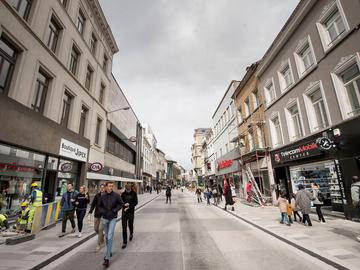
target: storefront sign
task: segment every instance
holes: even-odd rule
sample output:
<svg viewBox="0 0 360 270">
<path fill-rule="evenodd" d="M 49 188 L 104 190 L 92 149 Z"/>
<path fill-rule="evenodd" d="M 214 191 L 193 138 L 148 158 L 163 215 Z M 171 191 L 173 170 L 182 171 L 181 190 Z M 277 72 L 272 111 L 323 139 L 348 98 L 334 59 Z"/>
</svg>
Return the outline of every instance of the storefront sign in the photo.
<svg viewBox="0 0 360 270">
<path fill-rule="evenodd" d="M 64 139 L 61 139 L 59 154 L 59 155 L 81 161 L 86 162 L 87 160 L 88 153 L 88 149 L 86 148 Z"/>
<path fill-rule="evenodd" d="M 274 153 L 274 160 L 277 164 L 309 157 L 320 155 L 324 153 L 324 151 L 330 150 L 333 146 L 333 144 L 331 140 L 327 138 L 323 137 L 316 139 L 315 141 L 309 142 L 293 148 L 276 153 Z"/>
<path fill-rule="evenodd" d="M 1 172 L 10 171 L 28 172 L 34 172 L 35 170 L 36 169 L 32 167 L 28 167 L 20 166 L 15 163 L 10 164 L 0 163 L 0 170 Z"/>
<path fill-rule="evenodd" d="M 68 162 L 67 163 L 63 163 L 61 166 L 61 171 L 64 172 L 70 172 L 72 169 L 73 168 L 72 163 Z"/>
<path fill-rule="evenodd" d="M 101 163 L 97 162 L 90 164 L 90 171 L 97 172 L 101 171 L 103 169 L 103 165 Z"/>
<path fill-rule="evenodd" d="M 233 164 L 233 160 L 225 160 L 218 163 L 218 170 L 224 169 L 232 166 Z"/>
</svg>

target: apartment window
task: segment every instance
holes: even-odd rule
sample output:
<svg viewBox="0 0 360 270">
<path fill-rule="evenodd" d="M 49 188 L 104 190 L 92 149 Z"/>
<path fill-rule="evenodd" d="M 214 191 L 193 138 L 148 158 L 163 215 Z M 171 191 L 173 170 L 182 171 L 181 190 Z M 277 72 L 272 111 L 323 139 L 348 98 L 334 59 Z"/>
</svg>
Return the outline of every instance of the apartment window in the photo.
<svg viewBox="0 0 360 270">
<path fill-rule="evenodd" d="M 289 88 L 294 82 L 290 65 L 290 61 L 288 61 L 288 63 L 284 64 L 286 65 L 282 67 L 278 73 L 279 77 L 280 87 L 281 85 L 281 91 L 283 92 Z"/>
<path fill-rule="evenodd" d="M 74 97 L 67 92 L 65 92 L 63 99 L 63 107 L 61 121 L 61 125 L 68 127 L 69 118 L 70 114 L 71 106 L 73 98 Z"/>
<path fill-rule="evenodd" d="M 19 51 L 3 36 L 1 36 L 0 41 L 0 94 L 7 94 L 10 84 L 13 72 L 16 62 L 17 56 Z"/>
<path fill-rule="evenodd" d="M 95 139 L 95 144 L 99 145 L 100 143 L 100 135 L 102 123 L 102 119 L 98 117 L 97 120 L 96 126 Z"/>
<path fill-rule="evenodd" d="M 335 42 L 339 40 L 343 37 L 345 32 L 349 30 L 349 26 L 348 25 L 343 11 L 339 0 L 333 2 L 333 3 L 326 11 L 320 19 L 317 25 L 322 43 L 325 51 L 333 46 Z"/>
<path fill-rule="evenodd" d="M 324 99 L 321 88 L 320 87 L 320 83 L 317 83 L 314 88 L 310 90 L 305 94 L 304 95 L 304 99 L 306 107 L 311 131 L 313 132 L 326 127 L 329 126 L 329 121 L 328 114 L 326 109 L 326 105 Z"/>
<path fill-rule="evenodd" d="M 248 141 L 249 151 L 252 151 L 254 148 L 254 141 L 252 131 L 249 131 L 248 134 Z"/>
<path fill-rule="evenodd" d="M 250 114 L 250 104 L 249 97 L 247 97 L 244 102 L 245 110 L 245 117 L 247 118 Z"/>
<path fill-rule="evenodd" d="M 262 130 L 260 126 L 256 126 L 256 133 L 258 144 L 258 148 L 264 148 L 264 144 L 263 139 Z"/>
<path fill-rule="evenodd" d="M 42 113 L 44 112 L 45 103 L 48 89 L 51 78 L 41 69 L 40 69 L 38 73 L 36 82 L 35 91 L 33 98 L 33 101 L 31 105 L 31 108 L 36 111 Z"/>
<path fill-rule="evenodd" d="M 18 13 L 24 20 L 28 20 L 29 15 L 30 13 L 32 2 L 31 0 L 7 0 L 7 1 Z"/>
<path fill-rule="evenodd" d="M 79 130 L 79 134 L 83 136 L 85 135 L 85 130 L 87 118 L 88 113 L 88 109 L 84 106 L 82 106 L 81 110 L 80 121 Z"/>
<path fill-rule="evenodd" d="M 106 74 L 108 62 L 108 58 L 104 53 L 103 64 L 103 69 Z"/>
<path fill-rule="evenodd" d="M 97 39 L 94 33 L 91 34 L 90 43 L 90 49 L 92 54 L 95 55 L 97 43 Z"/>
<path fill-rule="evenodd" d="M 274 101 L 276 97 L 275 92 L 275 90 L 273 80 L 271 80 L 265 87 L 264 89 L 265 95 L 266 104 L 269 104 Z"/>
<path fill-rule="evenodd" d="M 54 16 L 52 16 L 50 22 L 48 29 L 48 32 L 46 38 L 46 43 L 49 48 L 55 53 L 56 51 L 57 45 L 59 38 L 60 33 L 62 29 L 60 25 Z"/>
<path fill-rule="evenodd" d="M 78 63 L 79 62 L 80 54 L 79 50 L 73 45 L 70 58 L 70 64 L 69 68 L 70 72 L 76 75 Z"/>
<path fill-rule="evenodd" d="M 76 23 L 77 30 L 78 30 L 80 34 L 83 34 L 84 30 L 85 22 L 86 20 L 84 14 L 80 9 L 79 11 Z"/>
<path fill-rule="evenodd" d="M 259 102 L 258 91 L 257 89 L 253 91 L 252 94 L 253 106 L 254 110 L 259 106 Z"/>
<path fill-rule="evenodd" d="M 239 107 L 237 112 L 237 116 L 238 118 L 239 124 L 243 122 L 242 112 L 242 108 L 240 107 Z"/>
<path fill-rule="evenodd" d="M 309 37 L 302 43 L 304 44 L 300 44 L 294 54 L 294 56 L 296 63 L 299 76 L 300 77 L 304 76 L 310 69 L 310 68 L 314 66 L 315 62 L 315 58 L 314 53 L 312 46 L 310 42 L 310 38 Z"/>
<path fill-rule="evenodd" d="M 287 108 L 286 107 L 285 112 L 287 119 L 290 141 L 292 141 L 301 138 L 303 135 L 303 131 L 301 122 L 301 118 L 297 102 L 294 103 L 296 104 L 293 104 Z"/>
<path fill-rule="evenodd" d="M 273 116 L 270 121 L 270 126 L 271 136 L 273 147 L 276 147 L 282 145 L 283 143 L 282 131 L 280 121 L 279 115 L 278 114 L 274 116 Z"/>
<path fill-rule="evenodd" d="M 102 105 L 104 101 L 105 89 L 106 87 L 105 86 L 102 82 L 100 86 L 99 101 Z"/>
<path fill-rule="evenodd" d="M 85 88 L 88 90 L 90 90 L 91 84 L 93 73 L 94 72 L 92 68 L 88 65 L 86 75 L 85 84 Z"/>
</svg>

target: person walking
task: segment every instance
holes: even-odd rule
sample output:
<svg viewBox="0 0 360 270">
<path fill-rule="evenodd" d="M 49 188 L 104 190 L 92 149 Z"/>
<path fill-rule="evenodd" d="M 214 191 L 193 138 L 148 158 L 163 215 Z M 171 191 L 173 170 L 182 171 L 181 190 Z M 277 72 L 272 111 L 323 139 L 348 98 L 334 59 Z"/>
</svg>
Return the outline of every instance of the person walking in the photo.
<svg viewBox="0 0 360 270">
<path fill-rule="evenodd" d="M 79 234 L 78 232 L 78 236 L 80 239 L 82 235 L 83 221 L 86 214 L 87 208 L 87 206 L 90 202 L 89 194 L 87 193 L 85 193 L 85 186 L 81 186 L 79 192 L 75 197 L 75 202 L 74 202 L 76 209 L 77 222 L 78 226 Z"/>
<path fill-rule="evenodd" d="M 219 197 L 222 202 L 223 200 L 222 196 L 223 198 L 223 189 L 221 185 L 219 183 L 218 185 Z"/>
<path fill-rule="evenodd" d="M 101 183 L 100 187 L 100 191 L 95 195 L 90 208 L 89 214 L 92 214 L 94 211 L 94 229 L 95 231 L 98 235 L 98 239 L 96 249 L 96 251 L 99 251 L 104 243 L 103 225 L 101 221 L 101 215 L 100 210 L 98 206 L 101 195 L 104 194 L 105 190 L 105 185 Z"/>
<path fill-rule="evenodd" d="M 132 184 L 127 183 L 125 187 L 125 191 L 121 194 L 121 198 L 123 202 L 122 215 L 122 226 L 123 242 L 122 249 L 126 248 L 127 244 L 127 227 L 129 227 L 130 235 L 128 240 L 132 241 L 134 232 L 134 223 L 135 207 L 138 203 L 138 199 L 137 194 L 134 187 L 133 189 L 131 185 Z"/>
<path fill-rule="evenodd" d="M 358 176 L 354 176 L 352 177 L 351 194 L 352 202 L 355 209 L 359 212 L 360 206 L 360 181 Z M 360 242 L 360 235 L 355 238 Z"/>
<path fill-rule="evenodd" d="M 320 187 L 317 183 L 313 182 L 311 185 L 313 198 L 312 198 L 314 206 L 316 207 L 316 211 L 318 216 L 319 222 L 320 224 L 321 222 L 325 223 L 325 220 L 323 214 L 321 210 L 321 205 L 322 207 L 324 198 L 321 192 Z"/>
<path fill-rule="evenodd" d="M 166 204 L 169 202 L 171 205 L 171 189 L 170 185 L 167 185 L 165 195 L 166 193 Z"/>
<path fill-rule="evenodd" d="M 227 211 L 227 205 L 231 205 L 232 207 L 232 211 L 235 211 L 234 207 L 234 203 L 235 203 L 233 199 L 231 188 L 229 181 L 230 180 L 226 178 L 226 175 L 224 178 L 224 187 L 225 205 L 224 210 Z"/>
<path fill-rule="evenodd" d="M 198 203 L 201 203 L 202 202 L 202 198 L 201 193 L 202 193 L 200 188 L 198 187 L 196 190 L 195 195 L 196 193 Z"/>
<path fill-rule="evenodd" d="M 209 187 L 207 185 L 204 192 L 204 196 L 205 195 L 207 201 L 207 205 L 211 205 L 210 201 L 211 197 L 211 191 Z"/>
<path fill-rule="evenodd" d="M 214 200 L 214 205 L 215 205 L 217 206 L 219 201 L 217 200 L 219 200 L 218 196 L 218 192 L 215 184 L 212 189 L 212 193 Z"/>
<path fill-rule="evenodd" d="M 302 217 L 300 216 L 298 207 L 296 207 L 295 198 L 296 200 L 296 195 L 297 194 L 293 193 L 291 195 L 291 205 L 294 217 L 294 221 L 297 221 L 297 217 L 298 217 L 300 222 L 302 222 Z"/>
<path fill-rule="evenodd" d="M 311 202 L 312 196 L 310 192 L 306 191 L 304 185 L 300 184 L 299 183 L 298 188 L 299 190 L 296 195 L 295 203 L 295 207 L 298 207 L 302 213 L 303 216 L 302 221 L 304 225 L 312 226 L 312 225 L 309 214 L 310 214 L 311 210 Z"/>
<path fill-rule="evenodd" d="M 102 217 L 101 221 L 103 224 L 105 235 L 106 248 L 103 266 L 107 267 L 105 268 L 109 267 L 110 261 L 112 257 L 112 249 L 114 233 L 117 220 L 118 212 L 123 207 L 123 203 L 120 194 L 113 191 L 114 182 L 109 182 L 105 183 L 105 188 L 106 192 L 100 197 L 99 204 L 99 209 Z"/>
<path fill-rule="evenodd" d="M 63 194 L 60 203 L 61 208 L 62 212 L 62 231 L 59 237 L 61 237 L 65 236 L 66 232 L 67 219 L 68 221 L 69 219 L 72 227 L 71 233 L 74 233 L 75 231 L 74 211 L 74 207 L 75 197 L 77 193 L 73 189 L 73 184 L 68 182 L 67 187 L 67 192 Z"/>
<path fill-rule="evenodd" d="M 282 224 L 286 223 L 287 226 L 291 226 L 288 216 L 288 204 L 289 204 L 287 199 L 286 198 L 284 193 L 282 192 L 280 192 L 279 197 L 275 204 L 275 206 L 278 206 L 281 214 L 281 219 L 280 223 Z"/>
</svg>

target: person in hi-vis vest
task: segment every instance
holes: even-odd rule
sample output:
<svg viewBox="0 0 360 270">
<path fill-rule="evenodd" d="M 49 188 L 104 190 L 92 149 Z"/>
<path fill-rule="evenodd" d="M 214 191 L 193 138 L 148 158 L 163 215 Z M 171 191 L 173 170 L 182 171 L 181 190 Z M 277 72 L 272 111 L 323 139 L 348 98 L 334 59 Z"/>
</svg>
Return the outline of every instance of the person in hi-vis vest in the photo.
<svg viewBox="0 0 360 270">
<path fill-rule="evenodd" d="M 27 230 L 30 230 L 31 232 L 32 224 L 34 217 L 36 207 L 41 206 L 42 206 L 43 197 L 43 193 L 42 192 L 39 188 L 38 184 L 34 182 L 31 186 L 32 190 L 31 195 L 31 206 L 29 215 L 28 222 Z"/>
</svg>

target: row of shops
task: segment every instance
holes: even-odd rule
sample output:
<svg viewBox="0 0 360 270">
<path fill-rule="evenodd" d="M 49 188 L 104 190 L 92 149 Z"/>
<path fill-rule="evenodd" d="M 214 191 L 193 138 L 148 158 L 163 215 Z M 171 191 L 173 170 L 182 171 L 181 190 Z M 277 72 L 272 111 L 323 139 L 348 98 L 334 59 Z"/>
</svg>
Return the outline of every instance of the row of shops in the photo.
<svg viewBox="0 0 360 270">
<path fill-rule="evenodd" d="M 297 193 L 299 184 L 304 185 L 306 189 L 310 191 L 312 182 L 318 183 L 325 198 L 324 207 L 332 211 L 343 212 L 347 219 L 357 217 L 356 211 L 352 205 L 350 188 L 352 183 L 352 176 L 360 176 L 360 129 L 356 128 L 360 125 L 360 117 L 357 117 L 316 134 L 272 151 L 268 150 L 256 150 L 243 156 L 239 150 L 235 149 L 216 161 L 217 166 L 215 175 L 207 177 L 206 182 L 211 185 L 222 183 L 225 176 L 233 180 L 237 190 L 242 196 L 247 179 L 244 171 L 245 167 L 250 168 L 262 194 L 276 198 L 281 190 L 287 194 Z"/>
</svg>

